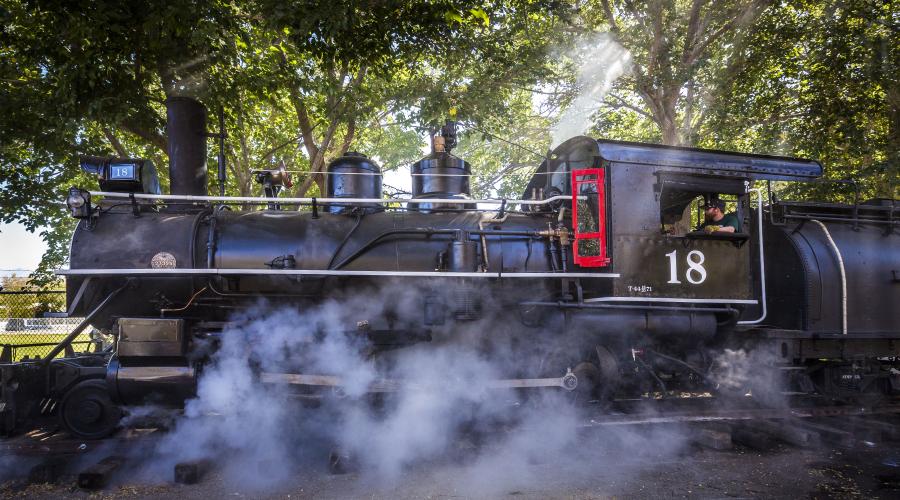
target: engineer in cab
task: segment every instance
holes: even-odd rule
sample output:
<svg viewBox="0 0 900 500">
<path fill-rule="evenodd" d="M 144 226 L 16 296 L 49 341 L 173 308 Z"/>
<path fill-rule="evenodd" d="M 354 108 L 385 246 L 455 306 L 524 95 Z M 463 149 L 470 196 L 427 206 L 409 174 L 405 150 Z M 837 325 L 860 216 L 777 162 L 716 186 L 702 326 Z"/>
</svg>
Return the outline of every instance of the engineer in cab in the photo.
<svg viewBox="0 0 900 500">
<path fill-rule="evenodd" d="M 740 220 L 734 212 L 724 213 L 726 206 L 725 201 L 717 198 L 710 198 L 704 206 L 704 219 L 697 231 L 702 231 L 708 234 L 739 233 L 741 229 Z"/>
</svg>

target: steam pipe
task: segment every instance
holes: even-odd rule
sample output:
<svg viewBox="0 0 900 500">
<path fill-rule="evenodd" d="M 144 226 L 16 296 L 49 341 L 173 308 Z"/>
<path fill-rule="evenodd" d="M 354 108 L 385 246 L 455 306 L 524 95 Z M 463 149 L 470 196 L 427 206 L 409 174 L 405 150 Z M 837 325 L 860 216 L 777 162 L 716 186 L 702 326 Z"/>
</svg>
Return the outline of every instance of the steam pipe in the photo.
<svg viewBox="0 0 900 500">
<path fill-rule="evenodd" d="M 822 229 L 835 256 L 838 264 L 841 278 L 841 301 L 842 335 L 848 334 L 847 314 L 847 285 L 845 268 L 841 253 L 826 226 L 818 220 L 810 219 Z"/>
<path fill-rule="evenodd" d="M 338 246 L 335 250 L 326 268 L 327 269 L 332 269 L 333 264 L 335 260 L 343 249 L 346 244 L 350 238 L 358 228 L 361 222 L 363 217 L 363 213 L 361 212 L 357 214 L 357 218 L 355 223 L 353 227 L 347 233 Z"/>
<path fill-rule="evenodd" d="M 481 236 L 489 236 L 493 235 L 502 236 L 526 236 L 538 239 L 546 236 L 541 231 L 521 230 L 469 230 L 468 233 L 472 235 Z"/>
<path fill-rule="evenodd" d="M 400 234 L 456 234 L 460 232 L 460 229 L 413 228 L 406 229 L 394 229 L 383 232 L 373 238 L 353 253 L 333 266 L 328 268 L 336 270 L 341 268 L 364 253 L 382 239 L 389 236 Z M 475 230 L 466 232 L 472 235 L 486 235 L 524 236 L 538 238 L 543 237 L 539 231 L 490 230 L 492 231 Z M 554 270 L 558 270 L 558 266 L 554 264 Z"/>
<path fill-rule="evenodd" d="M 482 271 L 488 271 L 489 267 L 489 254 L 486 236 L 486 234 L 480 233 L 483 266 Z M 508 213 L 503 215 L 497 214 L 496 216 L 490 219 L 481 219 L 478 224 L 479 230 L 484 231 L 485 227 L 485 224 L 492 224 L 499 225 L 505 222 L 508 217 Z M 505 209 L 505 200 L 501 205 L 501 209 Z"/>
<path fill-rule="evenodd" d="M 214 268 L 214 260 L 216 248 L 216 229 L 217 221 L 216 212 L 215 210 L 210 214 L 207 242 L 207 268 Z"/>
<path fill-rule="evenodd" d="M 333 270 L 338 270 L 352 261 L 367 251 L 382 239 L 386 237 L 401 234 L 423 234 L 427 235 L 438 234 L 456 234 L 461 230 L 457 229 L 414 228 L 406 229 L 394 229 L 383 232 L 373 238 L 341 261 L 334 265 Z"/>
<path fill-rule="evenodd" d="M 558 252 L 556 247 L 555 240 L 551 238 L 549 242 L 549 246 L 551 269 L 555 272 L 559 272 L 558 255 L 557 257 Z"/>
</svg>

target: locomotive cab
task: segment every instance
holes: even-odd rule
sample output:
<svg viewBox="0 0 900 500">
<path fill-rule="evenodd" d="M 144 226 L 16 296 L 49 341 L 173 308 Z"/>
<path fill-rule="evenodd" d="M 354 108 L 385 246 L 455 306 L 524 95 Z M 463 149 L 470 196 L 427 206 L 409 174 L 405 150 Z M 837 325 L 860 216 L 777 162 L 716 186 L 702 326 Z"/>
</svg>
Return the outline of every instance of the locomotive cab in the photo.
<svg viewBox="0 0 900 500">
<path fill-rule="evenodd" d="M 751 256 L 748 230 L 751 226 L 748 188 L 749 180 L 746 176 L 722 175 L 711 170 L 612 162 L 610 174 L 612 204 L 611 225 L 617 230 L 612 242 L 616 269 L 624 278 L 615 283 L 614 296 L 622 298 L 647 298 L 656 301 L 737 304 L 755 303 L 750 282 Z M 707 233 L 700 230 L 704 221 L 700 206 L 712 198 L 729 200 L 740 222 L 740 230 L 733 233 Z"/>
<path fill-rule="evenodd" d="M 585 301 L 604 302 L 638 302 L 715 303 L 737 305 L 756 304 L 751 275 L 751 248 L 756 239 L 753 230 L 757 221 L 752 217 L 749 187 L 752 173 L 736 165 L 737 155 L 732 153 L 731 163 L 712 157 L 729 155 L 685 148 L 664 148 L 664 155 L 647 145 L 614 141 L 601 141 L 579 136 L 558 147 L 542 166 L 526 190 L 525 196 L 548 199 L 554 196 L 573 195 L 570 217 L 573 234 L 573 261 L 581 269 L 599 267 L 622 276 L 612 282 L 611 289 L 587 286 L 590 293 Z M 707 233 L 697 230 L 704 218 L 700 206 L 711 199 L 723 199 L 740 222 L 740 230 L 732 233 Z"/>
</svg>

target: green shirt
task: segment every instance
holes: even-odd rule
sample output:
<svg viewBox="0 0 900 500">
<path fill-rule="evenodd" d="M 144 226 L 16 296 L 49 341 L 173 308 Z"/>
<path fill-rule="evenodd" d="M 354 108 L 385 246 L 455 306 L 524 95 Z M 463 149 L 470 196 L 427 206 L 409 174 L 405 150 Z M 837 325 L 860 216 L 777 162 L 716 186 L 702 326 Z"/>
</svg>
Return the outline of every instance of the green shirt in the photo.
<svg viewBox="0 0 900 500">
<path fill-rule="evenodd" d="M 712 222 L 704 222 L 698 230 L 703 230 L 707 226 L 713 225 L 717 225 L 723 227 L 729 226 L 734 228 L 736 233 L 741 231 L 741 226 L 740 221 L 735 213 L 729 213 L 724 215 L 722 219 L 718 221 Z"/>
</svg>

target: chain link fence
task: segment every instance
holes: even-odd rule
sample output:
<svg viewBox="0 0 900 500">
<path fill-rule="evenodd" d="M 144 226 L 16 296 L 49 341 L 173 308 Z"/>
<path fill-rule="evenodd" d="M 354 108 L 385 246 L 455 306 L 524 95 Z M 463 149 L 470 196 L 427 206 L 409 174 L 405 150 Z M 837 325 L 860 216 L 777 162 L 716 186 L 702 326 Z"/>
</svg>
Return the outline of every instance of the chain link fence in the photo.
<svg viewBox="0 0 900 500">
<path fill-rule="evenodd" d="M 82 318 L 64 318 L 65 304 L 65 292 L 56 290 L 19 291 L 0 291 L 0 363 L 30 360 L 44 357 L 80 323 Z M 97 352 L 109 345 L 109 339 L 88 327 L 76 338 L 65 352 L 65 356 L 72 356 L 80 352 Z"/>
</svg>

